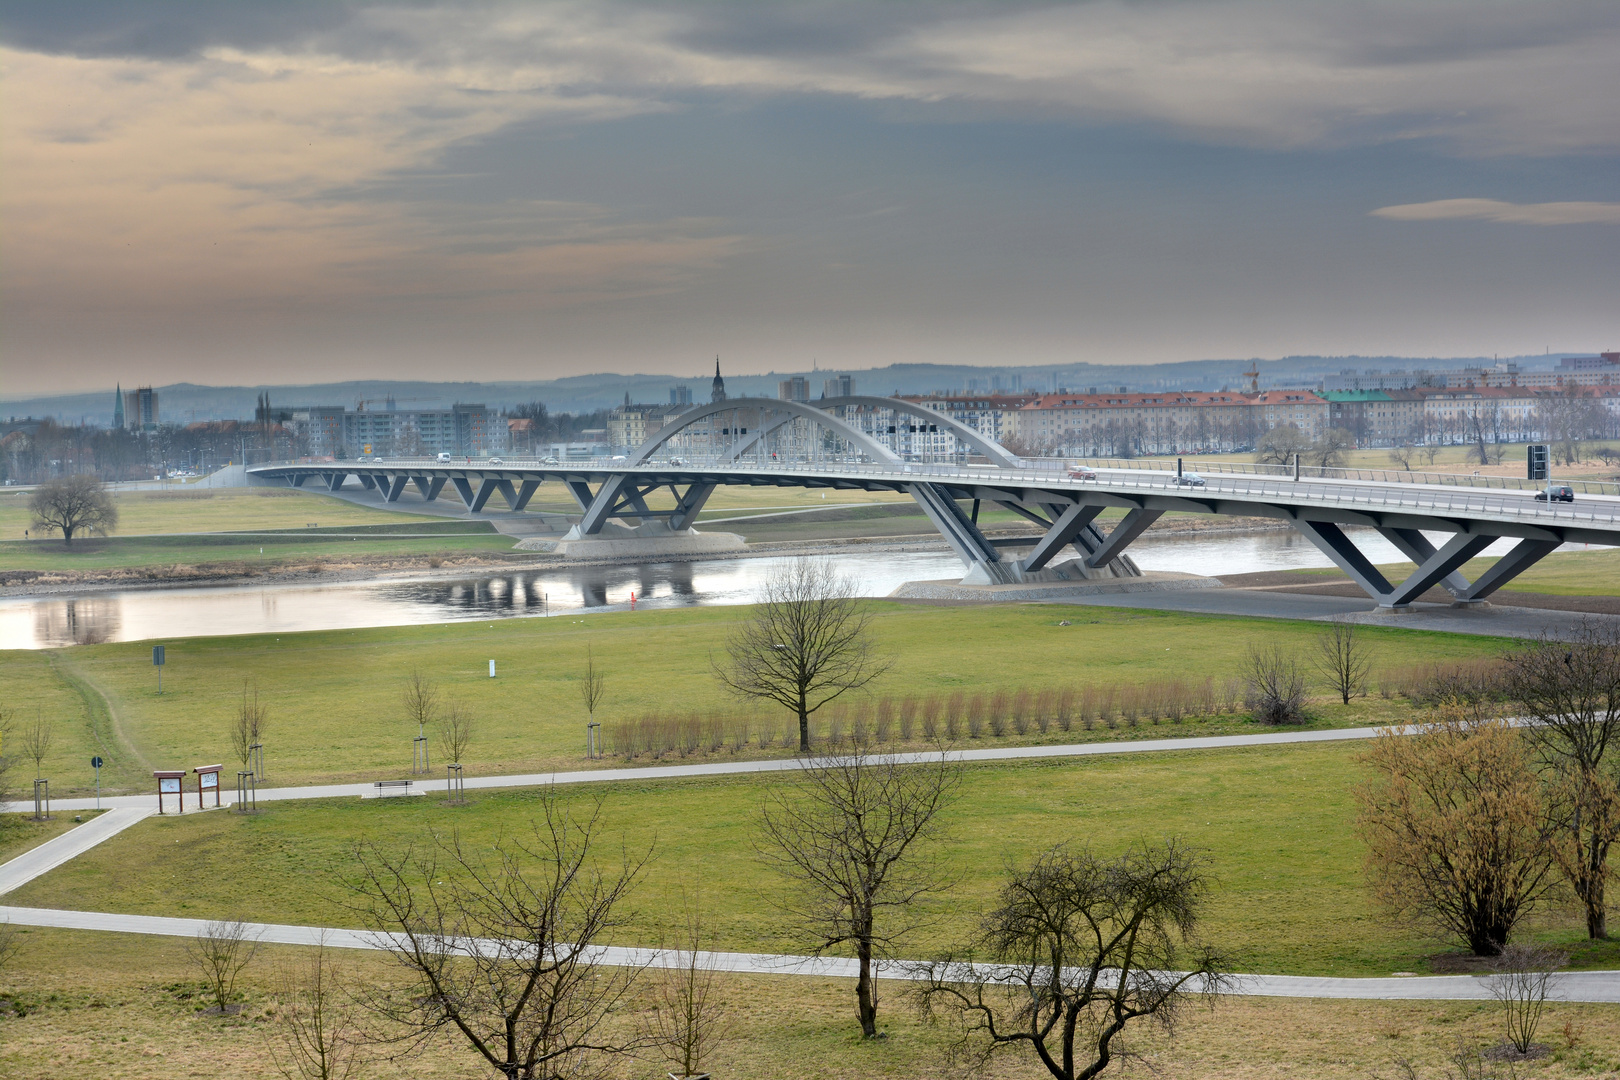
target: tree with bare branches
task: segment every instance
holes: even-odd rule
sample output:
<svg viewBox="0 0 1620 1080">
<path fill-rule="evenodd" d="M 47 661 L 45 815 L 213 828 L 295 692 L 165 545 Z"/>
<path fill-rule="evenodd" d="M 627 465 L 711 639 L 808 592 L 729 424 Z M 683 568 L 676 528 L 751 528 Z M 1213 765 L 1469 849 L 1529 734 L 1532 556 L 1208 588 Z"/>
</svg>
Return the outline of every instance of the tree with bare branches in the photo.
<svg viewBox="0 0 1620 1080">
<path fill-rule="evenodd" d="M 1367 846 L 1367 868 L 1375 896 L 1393 913 L 1428 924 L 1482 956 L 1497 956 L 1520 921 L 1543 901 L 1556 880 L 1546 836 L 1543 795 L 1530 761 L 1530 747 L 1520 731 L 1500 720 L 1479 717 L 1458 705 L 1441 705 L 1416 732 L 1403 728 L 1384 729 L 1360 760 L 1373 768 L 1376 777 L 1357 792 L 1359 806 L 1358 831 Z"/>
<path fill-rule="evenodd" d="M 804 559 L 793 562 L 781 577 L 768 581 L 751 613 L 729 636 L 727 663 L 710 662 L 716 676 L 729 690 L 740 696 L 774 702 L 792 711 L 799 720 L 799 752 L 810 753 L 809 716 L 844 693 L 864 688 L 889 670 L 890 660 L 878 655 L 871 638 L 871 616 L 857 597 L 856 584 L 825 561 Z"/>
<path fill-rule="evenodd" d="M 70 547 L 76 532 L 92 529 L 105 533 L 111 531 L 117 526 L 118 512 L 116 504 L 100 480 L 87 473 L 45 482 L 36 487 L 29 501 L 33 528 L 47 534 L 60 532 L 66 545 Z"/>
<path fill-rule="evenodd" d="M 942 1011 L 962 1023 L 958 1053 L 982 1064 L 999 1051 L 1026 1046 L 1056 1080 L 1091 1080 L 1117 1059 L 1130 1057 L 1123 1037 L 1131 1024 L 1149 1019 L 1169 1031 L 1188 1001 L 1201 997 L 1210 1002 L 1229 982 L 1229 963 L 1196 935 L 1197 924 L 1207 904 L 1211 886 L 1204 860 L 1173 840 L 1160 845 L 1145 844 L 1111 860 L 1061 845 L 1048 850 L 1029 867 L 1010 869 L 996 907 L 985 916 L 977 939 L 965 952 L 921 967 L 918 995 L 925 1016 L 936 1019 Z"/>
<path fill-rule="evenodd" d="M 1505 946 L 1493 965 L 1495 973 L 1486 980 L 1487 990 L 1500 1006 L 1509 1045 L 1521 1056 L 1530 1054 L 1535 1045 L 1535 1036 L 1547 1002 L 1552 992 L 1556 970 L 1568 962 L 1567 955 L 1558 950 L 1537 945 L 1518 944 Z"/>
<path fill-rule="evenodd" d="M 1246 657 L 1246 703 L 1257 721 L 1270 724 L 1297 723 L 1303 720 L 1306 697 L 1305 676 L 1293 654 L 1277 643 L 1268 646 L 1252 645 Z"/>
<path fill-rule="evenodd" d="M 11 800 L 11 794 L 9 777 L 13 757 L 7 752 L 13 742 L 14 710 L 0 704 L 0 804 Z"/>
<path fill-rule="evenodd" d="M 257 937 L 242 920 L 216 920 L 207 922 L 194 939 L 187 943 L 187 956 L 204 977 L 216 1011 L 222 1016 L 238 1010 L 236 984 L 241 973 L 256 956 L 258 945 Z"/>
<path fill-rule="evenodd" d="M 388 1024 L 388 1038 L 406 1054 L 447 1034 L 459 1037 L 484 1064 L 507 1080 L 543 1080 L 595 1074 L 604 1059 L 631 1054 L 645 1045 L 639 1036 L 620 1037 L 607 1029 L 608 1016 L 622 1003 L 639 970 L 604 964 L 599 946 L 626 923 L 622 908 L 649 857 L 625 854 L 617 868 L 604 869 L 598 852 L 600 804 L 578 818 L 549 790 L 526 839 L 504 838 L 492 845 L 464 843 L 459 836 L 441 838 L 427 851 L 390 852 L 365 841 L 354 851 L 360 877 L 353 887 L 359 914 L 404 975 L 404 985 L 365 988 L 359 1000 Z"/>
<path fill-rule="evenodd" d="M 257 687 L 244 680 L 242 696 L 230 729 L 232 750 L 243 771 L 249 770 L 253 747 L 261 744 L 268 725 L 269 707 L 260 701 Z"/>
<path fill-rule="evenodd" d="M 921 902 L 947 885 L 942 870 L 927 848 L 942 838 L 938 815 L 950 804 L 959 781 L 959 768 L 944 753 L 923 763 L 903 764 L 890 755 L 875 755 L 859 744 L 850 755 L 809 759 L 789 782 L 773 786 L 763 804 L 761 853 L 786 876 L 790 890 L 782 905 L 817 952 L 847 944 L 853 948 L 858 964 L 856 991 L 859 1024 L 865 1037 L 876 1036 L 877 991 L 873 977 L 873 959 L 893 955 L 895 947 L 922 924 Z"/>
<path fill-rule="evenodd" d="M 23 754 L 34 763 L 34 776 L 39 779 L 43 774 L 43 761 L 49 756 L 55 740 L 55 718 L 44 714 L 42 709 L 36 709 L 36 716 L 23 724 L 19 740 Z"/>
<path fill-rule="evenodd" d="M 1545 639 L 1510 653 L 1505 673 L 1507 693 L 1530 724 L 1523 729 L 1535 752 L 1547 784 L 1553 828 L 1553 849 L 1562 871 L 1585 910 L 1589 939 L 1606 938 L 1606 888 L 1610 848 L 1620 836 L 1620 731 L 1620 630 L 1585 620 L 1567 641 Z"/>
<path fill-rule="evenodd" d="M 418 736 L 425 735 L 425 729 L 428 724 L 436 722 L 439 705 L 439 690 L 434 682 L 414 669 L 407 678 L 402 693 L 402 702 L 407 719 L 418 724 Z"/>
<path fill-rule="evenodd" d="M 595 663 L 592 648 L 587 645 L 587 659 L 580 683 L 580 690 L 582 701 L 587 710 L 589 722 L 594 722 L 594 714 L 604 698 L 606 673 Z"/>
<path fill-rule="evenodd" d="M 347 983 L 348 972 L 326 945 L 324 935 L 305 964 L 283 968 L 278 981 L 277 1042 L 272 1044 L 275 1064 L 286 1080 L 350 1080 L 364 1068 L 363 1039 L 352 1009 Z"/>
<path fill-rule="evenodd" d="M 701 1072 L 702 1062 L 729 1036 L 729 1024 L 722 1004 L 717 969 L 705 959 L 706 938 L 699 909 L 694 901 L 685 905 L 686 923 L 680 951 L 673 957 L 677 962 L 665 968 L 657 981 L 647 1035 L 648 1041 L 657 1048 L 673 1071 L 668 1074 L 678 1080 L 694 1080 L 708 1075 Z"/>
<path fill-rule="evenodd" d="M 1371 655 L 1363 634 L 1359 633 L 1355 624 L 1344 620 L 1335 619 L 1317 638 L 1317 666 L 1340 697 L 1344 705 L 1350 704 L 1352 697 L 1365 693 L 1366 680 L 1371 664 Z"/>
<path fill-rule="evenodd" d="M 438 723 L 438 732 L 441 750 L 445 754 L 448 764 L 460 765 L 475 732 L 475 722 L 472 714 L 457 703 L 453 702 L 443 710 Z"/>
</svg>

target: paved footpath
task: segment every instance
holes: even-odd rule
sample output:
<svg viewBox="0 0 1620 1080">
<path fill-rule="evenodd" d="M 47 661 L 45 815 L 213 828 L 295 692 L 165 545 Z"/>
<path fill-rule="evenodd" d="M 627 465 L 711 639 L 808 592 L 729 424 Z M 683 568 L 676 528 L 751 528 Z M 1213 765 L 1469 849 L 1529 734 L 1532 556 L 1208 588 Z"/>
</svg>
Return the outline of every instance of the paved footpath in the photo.
<svg viewBox="0 0 1620 1080">
<path fill-rule="evenodd" d="M 1486 980 L 1472 976 L 1357 978 L 1245 975 L 1237 977 L 1229 992 L 1245 996 L 1382 1000 L 1486 1000 L 1491 998 Z M 206 926 L 205 920 L 0 906 L 0 920 L 27 926 L 193 938 Z M 786 976 L 855 978 L 857 962 L 848 958 L 724 952 L 701 952 L 700 962 L 719 971 Z M 390 940 L 387 934 L 350 929 L 255 923 L 245 926 L 247 934 L 261 943 L 371 950 L 385 949 Z M 1554 1000 L 1607 1003 L 1620 1003 L 1620 971 L 1561 973 L 1555 976 Z M 614 966 L 671 967 L 685 963 L 685 953 L 604 946 L 599 953 L 601 962 Z M 877 976 L 906 981 L 917 977 L 907 963 L 893 962 L 878 965 Z"/>
<path fill-rule="evenodd" d="M 1220 749 L 1370 739 L 1379 728 L 1348 728 L 1256 734 L 975 749 L 947 752 L 952 760 L 964 762 L 1063 758 L 1136 753 Z M 804 760 L 796 757 L 749 761 L 720 762 L 692 765 L 632 767 L 466 778 L 465 786 L 468 790 L 690 778 L 791 771 L 803 767 Z M 342 797 L 373 797 L 376 792 L 373 782 L 261 789 L 256 793 L 259 802 Z M 157 795 L 102 797 L 101 807 L 156 809 Z M 78 811 L 96 808 L 95 799 L 53 799 L 52 810 Z M 913 763 L 938 760 L 937 752 L 894 754 L 894 760 Z M 418 790 L 439 790 L 443 780 L 417 780 Z M 32 808 L 32 802 L 5 803 L 3 809 L 17 813 Z M 227 789 L 221 797 L 230 802 L 235 794 Z"/>
<path fill-rule="evenodd" d="M 1230 992 L 1251 996 L 1360 999 L 1480 1000 L 1490 997 L 1485 980 L 1471 976 L 1358 978 L 1246 975 L 1239 977 Z M 155 806 L 116 807 L 0 866 L 0 896 L 61 865 L 155 813 Z M 963 751 L 953 755 L 963 760 L 992 760 L 1325 741 L 1370 737 L 1375 729 L 1341 730 L 1140 742 Z M 0 906 L 0 921 L 27 926 L 193 938 L 207 925 L 204 920 L 138 915 Z M 855 977 L 855 961 L 846 958 L 722 952 L 702 953 L 703 963 L 722 971 L 812 977 Z M 498 786 L 498 781 L 535 783 L 596 781 L 651 776 L 682 776 L 748 772 L 781 771 L 800 764 L 791 760 L 648 769 L 626 769 L 494 779 L 483 786 Z M 248 933 L 264 943 L 377 950 L 387 946 L 388 935 L 360 930 L 276 924 L 248 924 Z M 1559 1000 L 1620 1003 L 1620 971 L 1559 973 L 1554 993 Z M 612 965 L 666 967 L 685 962 L 679 953 L 605 946 L 601 960 Z M 916 977 L 905 963 L 879 964 L 878 977 L 904 980 Z M 287 792 L 318 792 L 323 795 L 283 795 L 290 798 L 356 793 L 340 788 L 282 789 Z M 906 755 L 919 760 L 929 755 Z"/>
</svg>

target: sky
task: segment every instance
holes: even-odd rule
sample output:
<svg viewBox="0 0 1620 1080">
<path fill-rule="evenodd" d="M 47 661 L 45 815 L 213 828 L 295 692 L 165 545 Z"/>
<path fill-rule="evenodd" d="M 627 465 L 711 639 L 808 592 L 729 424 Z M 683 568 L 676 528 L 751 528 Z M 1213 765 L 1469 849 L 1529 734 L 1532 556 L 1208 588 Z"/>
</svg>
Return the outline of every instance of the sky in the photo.
<svg viewBox="0 0 1620 1080">
<path fill-rule="evenodd" d="M 357 378 L 538 379 L 601 371 L 696 374 L 715 358 L 741 373 L 923 362 L 1023 365 L 1322 355 L 1466 356 L 1620 349 L 1620 6 L 1609 0 L 1067 3 L 401 3 L 10 0 L 0 12 L 0 397 L 150 383 L 292 383 Z"/>
</svg>

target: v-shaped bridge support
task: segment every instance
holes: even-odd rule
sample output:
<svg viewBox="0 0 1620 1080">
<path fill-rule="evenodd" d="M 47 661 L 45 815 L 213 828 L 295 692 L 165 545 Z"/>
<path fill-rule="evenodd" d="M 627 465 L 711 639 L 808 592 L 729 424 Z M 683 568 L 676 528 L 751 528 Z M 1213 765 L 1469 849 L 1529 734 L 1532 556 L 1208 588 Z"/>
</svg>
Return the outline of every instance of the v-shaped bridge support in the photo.
<svg viewBox="0 0 1620 1080">
<path fill-rule="evenodd" d="M 1391 584 L 1337 524 L 1296 519 L 1295 527 L 1386 610 L 1404 610 L 1435 585 L 1443 585 L 1460 604 L 1480 602 L 1558 547 L 1557 540 L 1523 539 L 1472 584 L 1460 572 L 1460 568 L 1500 537 L 1459 532 L 1437 550 L 1417 529 L 1379 529 L 1387 539 L 1417 564 L 1413 572 L 1399 584 Z"/>
<path fill-rule="evenodd" d="M 717 485 L 710 483 L 693 483 L 683 493 L 674 485 L 668 485 L 676 501 L 675 509 L 668 511 L 654 511 L 646 504 L 646 496 L 666 485 L 651 483 L 637 483 L 625 475 L 619 474 L 610 477 L 593 493 L 586 482 L 578 480 L 568 481 L 569 490 L 584 513 L 577 529 L 579 537 L 599 534 L 607 521 L 619 518 L 634 518 L 642 522 L 663 519 L 671 531 L 680 532 L 690 528 Z"/>
</svg>

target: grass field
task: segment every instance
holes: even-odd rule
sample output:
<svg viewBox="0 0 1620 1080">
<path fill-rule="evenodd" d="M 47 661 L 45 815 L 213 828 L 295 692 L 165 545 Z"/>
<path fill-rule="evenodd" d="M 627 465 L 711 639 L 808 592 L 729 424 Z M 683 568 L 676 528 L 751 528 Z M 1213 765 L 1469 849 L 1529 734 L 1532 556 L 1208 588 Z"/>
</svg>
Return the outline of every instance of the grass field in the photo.
<svg viewBox="0 0 1620 1080">
<path fill-rule="evenodd" d="M 91 776 L 82 761 L 99 752 L 108 760 L 103 784 L 144 792 L 152 770 L 229 758 L 228 728 L 246 682 L 254 683 L 270 711 L 265 765 L 275 785 L 375 779 L 408 769 L 413 729 L 399 704 L 403 681 L 413 668 L 439 681 L 444 694 L 472 712 L 479 726 L 465 763 L 471 776 L 581 767 L 585 717 L 577 683 L 588 647 L 607 672 L 607 698 L 597 717 L 606 722 L 651 711 L 702 711 L 737 707 L 718 685 L 709 667 L 744 608 L 697 608 L 245 637 L 169 640 L 162 697 L 156 696 L 149 643 L 80 646 L 53 652 L 0 652 L 0 698 L 21 715 L 52 708 L 60 720 L 57 745 L 45 766 L 58 794 L 86 790 Z M 1277 642 L 1306 656 L 1322 628 L 1310 623 L 1027 604 L 980 607 L 927 607 L 874 602 L 876 640 L 896 661 L 877 692 L 988 691 L 1230 675 L 1253 643 Z M 1396 629 L 1368 629 L 1377 667 L 1427 659 L 1497 654 L 1503 643 L 1485 638 Z M 1373 696 L 1345 707 L 1324 702 L 1316 712 L 1326 724 L 1382 722 L 1408 715 L 1406 704 Z M 501 676 L 486 677 L 492 657 Z"/>
<path fill-rule="evenodd" d="M 41 542 L 0 541 L 0 575 L 7 571 L 53 572 L 151 568 L 158 579 L 165 567 L 235 565 L 242 574 L 292 563 L 380 556 L 427 558 L 436 555 L 512 553 L 516 541 L 506 535 L 481 532 L 406 539 L 381 534 L 360 539 L 344 536 L 290 534 L 285 540 L 272 533 L 237 538 L 221 534 L 135 536 L 76 540 L 70 549 L 57 540 Z"/>
<path fill-rule="evenodd" d="M 913 947 L 950 944 L 969 932 L 976 912 L 992 902 L 1003 867 L 1062 841 L 1112 854 L 1135 842 L 1174 836 L 1205 852 L 1219 884 L 1204 928 L 1209 938 L 1234 957 L 1240 970 L 1291 974 L 1374 975 L 1427 970 L 1427 955 L 1446 947 L 1413 929 L 1394 926 L 1372 906 L 1364 886 L 1361 846 L 1353 833 L 1353 790 L 1366 776 L 1355 760 L 1362 746 L 1335 745 L 1259 748 L 968 766 L 958 800 L 944 817 L 950 839 L 940 850 L 953 887 L 926 907 L 937 922 Z M 387 800 L 349 799 L 267 804 L 257 816 L 220 812 L 146 820 L 10 896 L 19 905 L 324 925 L 354 925 L 342 884 L 353 875 L 352 846 L 363 838 L 395 851 L 453 831 L 477 851 L 502 834 L 521 835 L 536 812 L 537 789 L 477 793 L 471 806 L 452 808 L 435 795 Z M 617 944 L 655 944 L 677 933 L 682 889 L 701 891 L 706 927 L 719 949 L 801 952 L 808 944 L 789 933 L 775 903 L 776 881 L 754 850 L 759 802 L 777 776 L 745 776 L 558 789 L 567 804 L 587 808 L 600 797 L 607 858 L 621 849 L 656 852 L 636 901 L 637 915 Z M 1542 928 L 1560 942 L 1585 936 L 1571 912 Z M 1581 966 L 1613 966 L 1620 945 L 1580 953 Z"/>
<path fill-rule="evenodd" d="M 27 930 L 23 951 L 0 982 L 23 1016 L 0 1011 L 0 1075 L 30 1080 L 89 1075 L 107 1080 L 226 1075 L 244 1080 L 279 1080 L 271 1055 L 277 971 L 304 958 L 305 949 L 266 946 L 243 976 L 247 1010 L 228 1020 L 199 1013 L 198 977 L 186 960 L 183 941 L 57 930 Z M 1499 1041 L 1498 1015 L 1485 1003 L 1355 1002 L 1273 999 L 1225 999 L 1214 1011 L 1188 1011 L 1173 1041 L 1147 1029 L 1135 1043 L 1164 1080 L 1275 1080 L 1299 1077 L 1346 1080 L 1398 1075 L 1392 1064 L 1397 1055 L 1414 1060 L 1424 1077 L 1437 1076 L 1459 1039 L 1476 1047 Z M 885 984 L 879 1020 L 887 1038 L 862 1041 L 852 1021 L 851 990 L 847 981 L 761 976 L 726 976 L 720 982 L 721 999 L 733 1032 L 707 1064 L 719 1080 L 894 1080 L 961 1075 L 943 1060 L 948 1031 L 921 1024 L 899 987 Z M 1554 1059 L 1519 1069 L 1520 1078 L 1604 1077 L 1620 1065 L 1620 1011 L 1613 1007 L 1554 1003 L 1542 1025 L 1543 1039 L 1555 1048 Z M 443 1041 L 401 1064 L 378 1063 L 367 1075 L 459 1080 L 486 1077 L 463 1047 Z M 974 1075 L 989 1080 L 1033 1080 L 1040 1075 L 1024 1057 L 1005 1055 Z M 394 977 L 386 960 L 363 953 L 343 956 L 353 978 L 375 983 Z M 613 1080 L 661 1080 L 665 1072 L 652 1060 L 620 1062 L 605 1075 Z M 1567 1047 L 1565 1025 L 1578 1044 Z"/>
<path fill-rule="evenodd" d="M 257 488 L 114 492 L 114 499 L 119 512 L 118 536 L 292 528 L 300 528 L 314 522 L 322 526 L 415 522 L 426 520 L 422 516 L 362 505 L 311 491 L 267 487 Z M 28 507 L 29 491 L 0 494 L 0 538 L 21 540 L 24 530 L 32 528 Z"/>
</svg>

